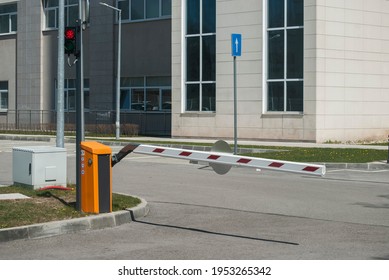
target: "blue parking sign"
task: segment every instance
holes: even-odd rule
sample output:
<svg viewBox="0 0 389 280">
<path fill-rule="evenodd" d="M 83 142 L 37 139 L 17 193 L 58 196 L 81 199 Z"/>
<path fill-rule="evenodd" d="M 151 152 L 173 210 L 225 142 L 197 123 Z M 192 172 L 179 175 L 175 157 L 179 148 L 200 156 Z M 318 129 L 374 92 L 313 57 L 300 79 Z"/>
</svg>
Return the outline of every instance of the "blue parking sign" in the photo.
<svg viewBox="0 0 389 280">
<path fill-rule="evenodd" d="M 232 56 L 241 56 L 242 44 L 242 35 L 240 34 L 231 34 L 231 42 Z"/>
</svg>

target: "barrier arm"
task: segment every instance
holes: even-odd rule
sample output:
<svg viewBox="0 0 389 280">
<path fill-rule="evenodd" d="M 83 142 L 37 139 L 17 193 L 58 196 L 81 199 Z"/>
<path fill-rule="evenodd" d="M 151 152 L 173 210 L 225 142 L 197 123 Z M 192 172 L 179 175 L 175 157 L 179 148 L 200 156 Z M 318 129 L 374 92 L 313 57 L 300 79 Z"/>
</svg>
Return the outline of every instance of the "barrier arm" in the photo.
<svg viewBox="0 0 389 280">
<path fill-rule="evenodd" d="M 127 155 L 132 152 L 135 153 L 179 159 L 188 160 L 194 162 L 207 162 L 214 170 L 217 174 L 225 174 L 230 170 L 231 166 L 245 167 L 262 169 L 285 172 L 289 172 L 317 176 L 324 176 L 326 172 L 326 167 L 323 165 L 277 160 L 236 155 L 232 155 L 228 150 L 231 150 L 228 144 L 221 140 L 215 143 L 210 152 L 174 148 L 155 146 L 154 145 L 132 144 L 127 145 L 117 154 L 113 156 L 112 163 L 112 167 Z"/>
</svg>

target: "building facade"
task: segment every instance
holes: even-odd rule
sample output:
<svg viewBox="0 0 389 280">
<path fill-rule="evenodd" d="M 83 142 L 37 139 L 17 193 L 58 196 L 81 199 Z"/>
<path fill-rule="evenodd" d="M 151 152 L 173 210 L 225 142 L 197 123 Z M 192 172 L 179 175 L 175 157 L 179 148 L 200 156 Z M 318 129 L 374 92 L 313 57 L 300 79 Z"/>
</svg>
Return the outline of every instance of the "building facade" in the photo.
<svg viewBox="0 0 389 280">
<path fill-rule="evenodd" d="M 0 0 L 0 60 L 2 64 L 0 71 L 0 125 L 21 128 L 25 126 L 55 124 L 57 96 L 58 16 L 59 11 L 58 0 Z M 122 122 L 139 124 L 141 133 L 170 135 L 171 115 L 171 0 L 106 0 L 108 5 L 119 7 L 122 11 L 121 92 L 121 102 Z M 118 13 L 113 10 L 99 4 L 100 1 L 90 1 L 90 20 L 83 32 L 84 92 L 85 116 L 86 124 L 114 123 L 115 110 L 118 28 Z M 75 56 L 65 56 L 65 119 L 68 124 L 74 123 L 76 68 L 73 64 Z M 74 26 L 79 12 L 79 0 L 65 0 L 65 26 Z"/>
<path fill-rule="evenodd" d="M 122 9 L 121 104 L 122 122 L 139 124 L 141 134 L 169 135 L 176 137 L 232 138 L 234 129 L 233 91 L 234 83 L 231 33 L 242 34 L 242 55 L 237 58 L 237 102 L 238 138 L 320 142 L 333 141 L 383 140 L 389 133 L 389 31 L 389 0 L 123 0 L 106 0 L 106 4 Z M 24 124 L 55 124 L 57 73 L 58 0 L 0 0 L 0 124 L 23 129 Z M 87 123 L 114 123 L 118 25 L 117 12 L 90 0 L 90 21 L 84 32 L 84 86 Z M 66 121 L 74 124 L 75 96 L 75 67 L 65 66 L 65 100 Z M 72 25 L 77 17 L 79 0 L 65 0 L 66 26 Z"/>
<path fill-rule="evenodd" d="M 333 1 L 325 0 L 172 0 L 172 77 L 173 95 L 172 136 L 177 137 L 200 137 L 233 138 L 233 59 L 231 55 L 231 33 L 242 34 L 242 54 L 237 60 L 238 139 L 259 139 L 308 141 L 319 142 L 387 139 L 389 129 L 389 0 L 337 0 Z"/>
</svg>

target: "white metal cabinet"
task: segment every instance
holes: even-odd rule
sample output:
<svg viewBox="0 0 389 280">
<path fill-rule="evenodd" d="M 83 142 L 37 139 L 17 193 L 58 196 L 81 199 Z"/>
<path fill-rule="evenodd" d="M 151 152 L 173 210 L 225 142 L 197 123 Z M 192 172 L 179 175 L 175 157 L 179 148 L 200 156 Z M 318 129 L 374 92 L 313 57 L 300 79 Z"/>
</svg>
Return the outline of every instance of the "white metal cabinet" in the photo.
<svg viewBox="0 0 389 280">
<path fill-rule="evenodd" d="M 25 185 L 37 189 L 48 186 L 66 186 L 66 177 L 67 164 L 66 149 L 64 148 L 45 146 L 32 146 L 28 147 L 13 147 L 13 180 L 15 185 Z"/>
</svg>

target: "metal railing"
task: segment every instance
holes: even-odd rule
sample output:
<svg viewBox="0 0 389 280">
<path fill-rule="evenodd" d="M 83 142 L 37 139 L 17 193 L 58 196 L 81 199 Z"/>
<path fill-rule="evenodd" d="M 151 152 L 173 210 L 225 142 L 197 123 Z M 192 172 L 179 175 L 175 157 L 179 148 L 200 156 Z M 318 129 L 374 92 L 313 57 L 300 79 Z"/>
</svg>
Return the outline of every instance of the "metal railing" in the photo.
<svg viewBox="0 0 389 280">
<path fill-rule="evenodd" d="M 120 121 L 121 119 L 121 134 L 129 136 L 137 135 L 164 136 L 171 136 L 171 112 L 156 111 L 135 111 L 133 112 L 121 112 Z M 0 131 L 29 131 L 52 132 L 56 131 L 56 125 L 57 113 L 53 110 L 7 110 L 0 113 Z M 105 111 L 89 110 L 85 112 L 85 132 L 99 134 L 115 134 L 115 111 Z M 65 112 L 65 131 L 70 132 L 75 132 L 75 124 L 76 112 Z"/>
</svg>

